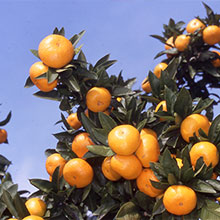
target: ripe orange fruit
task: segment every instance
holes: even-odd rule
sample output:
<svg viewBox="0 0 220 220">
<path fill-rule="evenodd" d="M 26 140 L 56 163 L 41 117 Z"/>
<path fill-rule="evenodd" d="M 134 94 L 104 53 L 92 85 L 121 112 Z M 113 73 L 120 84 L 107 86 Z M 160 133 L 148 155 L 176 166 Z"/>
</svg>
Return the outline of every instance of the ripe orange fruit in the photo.
<svg viewBox="0 0 220 220">
<path fill-rule="evenodd" d="M 26 217 L 21 220 L 45 220 L 43 218 L 35 215 L 30 215 Z"/>
<path fill-rule="evenodd" d="M 180 126 L 180 132 L 182 136 L 182 137 L 185 141 L 189 143 L 189 138 L 193 136 L 193 132 L 194 134 L 195 132 L 196 136 L 199 136 L 199 131 L 200 127 L 207 135 L 209 130 L 210 124 L 208 119 L 206 116 L 199 114 L 192 114 L 188 116 L 182 121 L 182 122 Z"/>
<path fill-rule="evenodd" d="M 93 111 L 94 112 L 102 112 L 106 110 L 109 106 L 111 102 L 111 95 L 109 91 L 105 88 L 101 87 L 93 87 L 87 92 L 86 97 L 86 104 L 89 110 Z"/>
<path fill-rule="evenodd" d="M 184 215 L 188 214 L 196 207 L 197 201 L 197 197 L 195 191 L 190 188 L 186 186 L 182 185 L 173 185 L 169 187 L 168 187 L 164 194 L 163 201 L 163 203 L 167 211 L 175 215 Z"/>
<path fill-rule="evenodd" d="M 70 184 L 72 186 L 76 185 L 76 188 L 81 188 L 85 187 L 91 183 L 93 179 L 94 173 L 92 168 L 90 164 L 84 160 L 80 158 L 74 158 L 67 162 L 63 170 L 63 176 L 66 182 Z"/>
<path fill-rule="evenodd" d="M 149 134 L 144 134 L 146 135 L 141 136 L 141 143 L 139 147 L 138 148 L 135 153 L 136 155 L 139 159 L 144 167 L 150 167 L 150 162 L 154 162 L 158 161 L 160 153 L 160 149 L 159 144 L 156 138 L 153 136 Z"/>
<path fill-rule="evenodd" d="M 67 118 L 66 120 L 69 125 L 76 130 L 80 128 L 81 126 L 82 125 L 77 116 L 77 113 L 71 113 Z"/>
<path fill-rule="evenodd" d="M 68 39 L 63 36 L 55 34 L 51 34 L 53 35 L 49 35 L 42 40 L 39 45 L 38 50 L 38 54 L 41 60 L 48 66 L 54 68 L 60 68 L 68 64 L 72 59 L 74 55 L 74 48 L 72 44 Z"/>
<path fill-rule="evenodd" d="M 156 113 L 160 108 L 162 105 L 162 110 L 165 111 L 167 111 L 167 108 L 166 101 L 164 100 L 162 101 L 156 106 L 155 111 Z"/>
<path fill-rule="evenodd" d="M 220 67 L 220 59 L 216 59 L 212 61 L 213 66 L 216 67 Z M 218 54 L 220 57 L 220 52 L 216 50 L 211 51 L 214 52 Z"/>
<path fill-rule="evenodd" d="M 152 170 L 148 168 L 145 168 L 137 178 L 136 181 L 138 189 L 142 192 L 151 197 L 156 197 L 162 194 L 163 190 L 158 189 L 152 186 L 151 182 L 150 180 L 154 181 L 159 182 L 159 181 Z"/>
<path fill-rule="evenodd" d="M 187 25 L 186 30 L 188 33 L 193 33 L 200 28 L 202 29 L 205 28 L 205 24 L 200 21 L 201 20 L 194 18 L 196 19 L 192 19 Z"/>
<path fill-rule="evenodd" d="M 154 74 L 158 77 L 156 78 L 160 78 L 161 74 L 161 70 L 162 71 L 166 69 L 168 65 L 166 63 L 162 62 L 158 64 L 155 66 L 153 73 L 154 71 Z"/>
<path fill-rule="evenodd" d="M 130 155 L 136 151 L 139 146 L 141 141 L 140 138 L 140 134 L 138 130 L 134 127 L 131 125 L 120 125 L 118 126 L 117 126 L 110 131 L 108 135 L 108 143 L 110 147 L 116 154 L 123 155 Z"/>
<path fill-rule="evenodd" d="M 33 215 L 40 216 L 40 217 L 44 216 L 44 215 L 46 211 L 46 203 L 42 200 L 39 198 L 32 198 L 28 199 L 25 203 L 25 205 L 30 214 Z"/>
<path fill-rule="evenodd" d="M 190 37 L 186 35 L 182 34 L 183 35 L 179 35 L 176 39 L 175 42 L 175 46 L 177 49 L 177 50 L 182 52 L 183 51 L 187 48 L 190 42 Z"/>
<path fill-rule="evenodd" d="M 142 165 L 140 161 L 134 154 L 126 156 L 117 154 L 112 157 L 110 162 L 112 169 L 120 175 L 125 179 L 129 180 L 136 179 L 140 174 L 142 170 Z"/>
<path fill-rule="evenodd" d="M 220 27 L 219 27 L 216 25 L 210 25 L 206 27 L 203 31 L 203 41 L 208 44 L 211 45 L 213 45 L 220 42 Z"/>
<path fill-rule="evenodd" d="M 7 131 L 4 129 L 0 129 L 0 144 L 5 142 L 7 139 Z"/>
<path fill-rule="evenodd" d="M 44 92 L 48 92 L 54 89 L 57 85 L 57 80 L 52 81 L 54 82 L 48 83 L 48 80 L 45 78 L 38 79 L 35 77 L 37 77 L 48 71 L 48 66 L 41 62 L 35 62 L 31 67 L 29 71 L 30 78 L 33 83 L 42 91 Z"/>
<path fill-rule="evenodd" d="M 176 46 L 174 46 L 174 39 L 173 36 L 168 39 L 166 42 L 167 44 L 165 44 L 165 50 L 168 50 Z M 169 44 L 169 45 L 166 45 Z M 170 46 L 169 46 L 170 45 Z"/>
<path fill-rule="evenodd" d="M 11 218 L 9 219 L 6 220 L 17 220 L 19 219 Z"/>
<path fill-rule="evenodd" d="M 120 179 L 121 177 L 118 173 L 113 170 L 110 163 L 112 157 L 106 157 L 103 161 L 102 165 L 101 169 L 102 167 L 102 172 L 104 176 L 108 179 L 112 181 L 116 181 Z"/>
<path fill-rule="evenodd" d="M 146 93 L 150 93 L 152 90 L 150 85 L 150 81 L 149 83 L 148 78 L 145 78 L 142 82 L 141 87 L 142 85 L 142 88 Z"/>
<path fill-rule="evenodd" d="M 90 138 L 89 139 L 89 134 L 85 132 L 83 132 L 81 133 L 77 135 L 76 135 L 72 143 L 72 151 L 80 158 L 82 158 L 88 151 L 87 146 L 91 145 L 95 145 L 94 144 Z"/>
<path fill-rule="evenodd" d="M 190 155 L 191 162 L 192 166 L 194 166 L 196 165 L 196 161 L 201 157 L 203 157 L 203 159 L 206 165 L 209 166 L 212 162 L 212 167 L 214 167 L 218 164 L 219 160 L 219 153 L 215 145 L 209 142 L 205 141 L 201 141 L 193 145 L 189 153 Z"/>
<path fill-rule="evenodd" d="M 142 136 L 146 134 L 153 135 L 157 140 L 157 135 L 155 131 L 151 129 L 147 128 L 143 128 L 140 133 L 141 137 Z"/>
<path fill-rule="evenodd" d="M 54 171 L 55 171 L 55 170 L 59 165 L 59 176 L 63 176 L 62 175 L 63 168 L 67 161 L 62 157 L 61 156 L 59 153 L 53 153 L 55 154 L 52 154 L 47 158 L 46 163 L 46 169 L 49 175 L 52 176 Z"/>
</svg>

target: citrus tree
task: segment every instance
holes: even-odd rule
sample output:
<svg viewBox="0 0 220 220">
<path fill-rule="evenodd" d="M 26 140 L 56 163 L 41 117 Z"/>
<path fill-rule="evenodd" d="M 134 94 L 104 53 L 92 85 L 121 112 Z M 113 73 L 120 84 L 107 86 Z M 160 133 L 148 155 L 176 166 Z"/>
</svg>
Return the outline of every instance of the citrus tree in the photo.
<svg viewBox="0 0 220 220">
<path fill-rule="evenodd" d="M 57 219 L 118 219 L 203 219 L 220 219 L 219 199 L 220 195 L 220 183 L 219 179 L 220 171 L 219 155 L 220 145 L 220 116 L 214 116 L 213 110 L 218 104 L 220 100 L 217 90 L 220 86 L 220 60 L 219 47 L 220 39 L 219 14 L 215 14 L 209 6 L 203 3 L 207 14 L 205 18 L 196 17 L 186 25 L 183 21 L 176 22 L 171 18 L 168 25 L 164 25 L 163 36 L 151 35 L 164 44 L 164 50 L 158 53 L 155 58 L 166 56 L 155 68 L 154 72 L 150 71 L 142 83 L 142 90 L 132 90 L 135 78 L 125 80 L 120 73 L 116 75 L 108 75 L 108 68 L 114 64 L 116 60 L 110 60 L 108 55 L 104 56 L 94 64 L 88 62 L 78 43 L 83 35 L 83 31 L 68 40 L 65 36 L 64 29 L 56 29 L 41 41 L 37 50 L 30 51 L 41 60 L 31 66 L 25 87 L 36 86 L 40 89 L 34 96 L 60 101 L 59 107 L 62 112 L 61 117 L 57 124 L 61 124 L 62 131 L 54 135 L 58 141 L 55 149 L 46 149 L 46 169 L 49 175 L 47 180 L 39 179 L 29 180 L 38 190 L 27 198 L 23 198 L 20 204 L 25 212 L 16 212 L 17 207 L 13 199 L 10 203 L 3 199 L 2 205 L 7 209 L 7 213 L 0 212 L 3 219 L 11 217 L 28 220 Z M 5 194 L 13 198 L 14 191 L 5 188 Z"/>
</svg>

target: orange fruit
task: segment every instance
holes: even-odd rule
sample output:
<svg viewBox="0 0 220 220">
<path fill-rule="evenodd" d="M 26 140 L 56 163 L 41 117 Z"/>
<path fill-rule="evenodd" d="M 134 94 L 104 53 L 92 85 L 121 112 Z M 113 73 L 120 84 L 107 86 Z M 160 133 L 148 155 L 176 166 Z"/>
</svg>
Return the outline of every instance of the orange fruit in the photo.
<svg viewBox="0 0 220 220">
<path fill-rule="evenodd" d="M 41 60 L 48 66 L 54 68 L 60 68 L 68 64 L 72 59 L 74 55 L 74 48 L 72 44 L 68 39 L 63 36 L 55 34 L 51 34 L 53 35 L 49 35 L 42 40 L 39 45 L 38 50 L 38 54 Z"/>
<path fill-rule="evenodd" d="M 190 155 L 191 162 L 192 166 L 194 166 L 196 165 L 196 161 L 201 157 L 203 157 L 203 159 L 206 165 L 209 166 L 211 163 L 213 168 L 214 167 L 218 164 L 219 160 L 219 153 L 215 145 L 207 141 L 202 141 L 193 145 L 189 153 Z"/>
<path fill-rule="evenodd" d="M 159 182 L 159 181 L 152 170 L 148 168 L 144 169 L 143 170 L 139 176 L 137 177 L 136 182 L 138 189 L 142 192 L 151 197 L 156 197 L 162 194 L 163 190 L 158 189 L 152 186 L 151 182 L 150 180 L 154 181 Z"/>
<path fill-rule="evenodd" d="M 5 142 L 7 139 L 7 131 L 4 129 L 0 129 L 0 144 Z"/>
<path fill-rule="evenodd" d="M 120 179 L 121 177 L 118 173 L 113 170 L 110 163 L 112 157 L 108 156 L 110 157 L 107 157 L 103 160 L 102 165 L 102 172 L 104 176 L 108 179 L 112 181 L 116 181 Z"/>
<path fill-rule="evenodd" d="M 141 87 L 142 85 L 142 89 L 147 93 L 150 93 L 152 91 L 150 83 L 148 80 L 148 78 L 145 78 L 142 82 Z"/>
<path fill-rule="evenodd" d="M 117 155 L 112 156 L 110 163 L 111 166 L 113 170 L 123 177 L 125 179 L 129 180 L 136 179 L 140 174 L 142 170 L 142 165 L 140 161 L 134 154 L 126 156 L 125 155 L 121 155 L 115 154 Z"/>
<path fill-rule="evenodd" d="M 165 50 L 168 50 L 176 46 L 174 46 L 174 39 L 173 36 L 168 39 L 166 42 L 167 44 L 165 44 Z M 166 45 L 169 44 L 169 45 Z M 170 46 L 169 46 L 170 45 Z"/>
<path fill-rule="evenodd" d="M 138 148 L 135 153 L 136 155 L 139 159 L 144 167 L 150 167 L 150 162 L 154 162 L 158 161 L 160 153 L 160 149 L 159 144 L 157 140 L 154 136 L 149 134 L 146 134 L 141 136 L 141 143 L 139 147 Z"/>
<path fill-rule="evenodd" d="M 6 220 L 17 220 L 19 219 L 11 218 L 9 219 Z"/>
<path fill-rule="evenodd" d="M 31 67 L 29 71 L 30 78 L 33 83 L 42 91 L 44 92 L 48 92 L 54 89 L 57 85 L 57 80 L 52 81 L 54 82 L 48 83 L 48 80 L 45 78 L 38 79 L 35 77 L 37 77 L 48 71 L 48 66 L 41 62 L 35 62 Z"/>
<path fill-rule="evenodd" d="M 25 205 L 30 214 L 33 215 L 40 216 L 40 217 L 44 216 L 44 215 L 46 211 L 46 203 L 42 200 L 39 198 L 32 198 L 28 199 L 25 203 Z"/>
<path fill-rule="evenodd" d="M 216 180 L 218 176 L 217 173 L 213 172 L 211 179 L 215 179 Z"/>
<path fill-rule="evenodd" d="M 220 67 L 220 59 L 216 58 L 218 59 L 213 60 L 212 63 L 214 67 Z M 211 51 L 214 52 L 218 54 L 220 57 L 220 52 L 216 50 Z"/>
<path fill-rule="evenodd" d="M 200 28 L 202 29 L 205 28 L 205 24 L 200 21 L 201 20 L 194 18 L 196 19 L 192 19 L 187 25 L 186 30 L 188 33 L 193 33 Z"/>
<path fill-rule="evenodd" d="M 21 220 L 45 220 L 43 218 L 35 215 L 30 215 L 26 217 Z"/>
<path fill-rule="evenodd" d="M 161 74 L 161 70 L 162 71 L 166 69 L 168 65 L 166 63 L 162 62 L 158 64 L 155 66 L 153 73 L 154 71 L 154 74 L 158 77 L 156 78 L 160 78 Z"/>
<path fill-rule="evenodd" d="M 87 146 L 91 145 L 95 145 L 94 144 L 90 138 L 89 139 L 89 134 L 85 132 L 83 132 L 79 134 L 75 136 L 75 137 L 72 143 L 72 151 L 80 158 L 82 158 L 88 151 L 88 150 Z"/>
<path fill-rule="evenodd" d="M 71 113 L 67 118 L 66 120 L 69 125 L 76 130 L 80 128 L 81 126 L 82 125 L 77 116 L 77 113 Z"/>
<path fill-rule="evenodd" d="M 156 113 L 160 108 L 162 105 L 162 111 L 167 111 L 167 108 L 166 101 L 164 100 L 162 101 L 156 106 L 155 111 Z"/>
<path fill-rule="evenodd" d="M 176 215 L 186 215 L 193 211 L 193 210 L 196 206 L 197 202 L 197 198 L 196 194 L 193 189 L 183 185 L 173 185 L 169 187 L 168 187 L 164 194 L 163 201 L 164 206 L 169 213 Z"/>
<path fill-rule="evenodd" d="M 81 188 L 85 187 L 91 183 L 93 179 L 94 173 L 92 168 L 90 164 L 84 160 L 80 158 L 74 158 L 67 162 L 63 170 L 63 176 L 66 182 L 72 186 L 76 186 L 76 188 Z"/>
<path fill-rule="evenodd" d="M 151 129 L 147 128 L 143 128 L 140 133 L 141 137 L 142 136 L 146 134 L 153 135 L 157 140 L 157 135 L 155 131 Z"/>
<path fill-rule="evenodd" d="M 194 132 L 196 135 L 197 136 L 199 136 L 199 131 L 200 127 L 207 135 L 209 130 L 210 124 L 208 119 L 206 116 L 199 114 L 192 114 L 188 116 L 182 121 L 182 122 L 180 126 L 180 132 L 182 136 L 182 137 L 185 141 L 189 143 L 189 138 L 193 136 Z"/>
<path fill-rule="evenodd" d="M 59 153 L 55 153 L 53 154 L 52 154 L 47 158 L 46 163 L 46 169 L 49 175 L 52 176 L 54 171 L 55 171 L 55 170 L 59 165 L 59 176 L 62 176 L 62 172 L 63 168 L 67 161 L 62 157 L 61 156 Z"/>
<path fill-rule="evenodd" d="M 220 197 L 217 197 L 216 199 L 219 203 L 220 201 Z"/>
<path fill-rule="evenodd" d="M 86 97 L 86 104 L 89 110 L 93 111 L 94 112 L 102 112 L 106 110 L 109 106 L 111 102 L 111 95 L 109 91 L 105 88 L 101 87 L 93 87 L 87 92 Z"/>
<path fill-rule="evenodd" d="M 220 42 L 220 27 L 219 27 L 216 25 L 210 25 L 206 27 L 203 31 L 203 41 L 208 44 L 211 45 L 213 45 Z"/>
<path fill-rule="evenodd" d="M 136 151 L 139 146 L 141 141 L 140 138 L 140 134 L 139 132 L 134 126 L 130 125 L 120 125 L 118 126 L 117 126 L 110 131 L 108 135 L 108 143 L 110 147 L 116 154 L 123 155 L 130 155 Z"/>
<path fill-rule="evenodd" d="M 182 52 L 183 51 L 187 48 L 190 42 L 190 37 L 186 35 L 183 34 L 178 36 L 177 37 L 175 41 L 175 46 L 177 49 L 177 50 Z"/>
</svg>

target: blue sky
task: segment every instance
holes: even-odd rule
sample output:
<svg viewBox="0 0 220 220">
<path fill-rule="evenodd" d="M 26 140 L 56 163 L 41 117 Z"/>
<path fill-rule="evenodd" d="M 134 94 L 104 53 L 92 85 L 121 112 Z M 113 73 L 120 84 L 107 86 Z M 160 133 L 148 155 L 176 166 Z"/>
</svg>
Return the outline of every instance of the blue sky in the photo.
<svg viewBox="0 0 220 220">
<path fill-rule="evenodd" d="M 154 60 L 154 55 L 164 48 L 162 44 L 148 35 L 153 34 L 161 34 L 163 25 L 168 23 L 170 17 L 177 21 L 183 20 L 187 23 L 197 15 L 204 16 L 205 11 L 201 1 L 197 0 L 124 0 L 35 0 L 0 0 L 1 53 L 0 84 L 0 119 L 4 119 L 9 111 L 12 110 L 12 118 L 9 124 L 4 127 L 8 130 L 9 145 L 4 144 L 0 145 L 0 153 L 6 156 L 13 163 L 9 169 L 15 182 L 19 184 L 20 189 L 34 190 L 27 181 L 31 178 L 48 178 L 45 168 L 45 158 L 44 151 L 48 148 L 55 148 L 57 141 L 51 134 L 61 131 L 60 125 L 54 125 L 60 118 L 59 103 L 37 98 L 31 95 L 37 91 L 36 87 L 25 89 L 24 84 L 29 72 L 30 65 L 39 60 L 31 54 L 30 49 L 37 49 L 40 41 L 52 32 L 55 27 L 65 27 L 67 39 L 83 30 L 87 30 L 80 44 L 84 44 L 83 49 L 88 61 L 93 63 L 106 54 L 111 53 L 111 58 L 119 61 L 109 69 L 109 74 L 118 74 L 122 69 L 124 78 L 137 77 L 135 88 L 140 88 L 141 82 L 162 58 Z M 215 10 L 220 10 L 220 0 L 210 0 L 205 2 Z"/>
</svg>

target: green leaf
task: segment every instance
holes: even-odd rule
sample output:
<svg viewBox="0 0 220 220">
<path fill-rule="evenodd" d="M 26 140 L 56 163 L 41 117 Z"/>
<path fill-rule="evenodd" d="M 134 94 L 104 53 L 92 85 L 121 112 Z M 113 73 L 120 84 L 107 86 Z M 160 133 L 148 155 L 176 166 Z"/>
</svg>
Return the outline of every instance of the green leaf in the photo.
<svg viewBox="0 0 220 220">
<path fill-rule="evenodd" d="M 164 37 L 157 35 L 149 35 L 152 37 L 159 40 L 161 42 L 165 44 L 166 43 L 166 39 Z"/>
<path fill-rule="evenodd" d="M 204 110 L 211 106 L 213 104 L 214 100 L 212 99 L 207 98 L 204 100 L 200 99 L 198 103 L 193 110 L 194 115 L 195 114 L 199 114 Z"/>
<path fill-rule="evenodd" d="M 6 204 L 1 201 L 0 202 L 0 216 L 2 216 L 3 212 L 6 210 L 7 206 Z"/>
<path fill-rule="evenodd" d="M 76 45 L 80 40 L 85 33 L 85 30 L 82 31 L 78 34 L 74 35 L 70 40 L 74 47 L 76 46 Z"/>
<path fill-rule="evenodd" d="M 108 145 L 108 131 L 105 130 L 100 128 L 93 128 L 91 129 L 93 134 L 94 135 L 96 140 L 102 144 L 106 146 Z"/>
<path fill-rule="evenodd" d="M 97 61 L 94 67 L 95 70 L 96 68 L 104 63 L 109 60 L 110 54 L 108 54 L 104 56 Z"/>
<path fill-rule="evenodd" d="M 50 181 L 46 180 L 38 179 L 31 179 L 29 180 L 31 184 L 40 190 L 46 193 L 48 193 L 53 190 L 53 185 Z"/>
<path fill-rule="evenodd" d="M 30 49 L 32 50 L 30 50 L 33 55 L 40 59 L 39 55 L 38 54 L 38 50 Z"/>
<path fill-rule="evenodd" d="M 16 216 L 14 217 L 19 218 L 18 214 L 15 207 L 13 203 L 13 200 L 9 192 L 8 191 L 3 189 L 2 198 L 2 199 L 7 206 L 8 210 L 10 211 L 11 215 Z"/>
<path fill-rule="evenodd" d="M 216 193 L 216 190 L 209 184 L 204 181 L 197 179 L 196 179 L 192 182 L 191 187 L 191 188 L 197 192 L 206 193 Z"/>
<path fill-rule="evenodd" d="M 218 115 L 213 121 L 211 124 L 210 128 L 209 129 L 208 137 L 209 141 L 215 144 L 217 144 L 219 142 L 220 138 L 220 115 Z"/>
<path fill-rule="evenodd" d="M 90 150 L 89 151 L 97 155 L 106 157 L 109 156 L 113 156 L 115 154 L 111 149 L 110 147 L 107 147 L 103 145 L 91 145 L 86 147 Z"/>
<path fill-rule="evenodd" d="M 92 188 L 91 186 L 93 185 L 90 184 L 83 189 L 82 202 L 87 198 Z"/>
<path fill-rule="evenodd" d="M 207 183 L 210 184 L 213 188 L 219 192 L 220 192 L 220 181 L 219 180 L 209 179 L 211 180 L 206 180 Z"/>
<path fill-rule="evenodd" d="M 149 75 L 149 80 L 152 90 L 152 94 L 156 96 L 157 97 L 159 97 L 161 89 L 160 85 L 160 81 L 155 75 L 155 74 L 150 71 L 148 77 Z"/>
<path fill-rule="evenodd" d="M 117 86 L 115 87 L 114 87 L 112 92 L 112 96 L 117 96 L 115 97 L 122 96 L 131 95 L 135 93 L 135 92 L 130 89 L 126 87 L 121 86 Z"/>
<path fill-rule="evenodd" d="M 177 94 L 177 99 L 174 105 L 174 112 L 179 113 L 177 114 L 181 116 L 181 118 L 184 118 L 192 113 L 192 99 L 190 94 L 188 90 L 183 87 L 180 91 L 178 95 Z"/>
<path fill-rule="evenodd" d="M 117 220 L 138 220 L 140 219 L 140 215 L 138 213 L 137 208 L 134 203 L 129 201 L 129 202 L 124 203 L 120 208 L 115 217 L 116 219 Z"/>
<path fill-rule="evenodd" d="M 26 80 L 24 87 L 25 88 L 29 88 L 33 86 L 34 86 L 34 84 L 31 80 L 29 76 Z"/>
<path fill-rule="evenodd" d="M 41 98 L 48 99 L 48 100 L 61 101 L 61 97 L 60 93 L 56 90 L 51 90 L 53 91 L 47 92 L 40 91 L 35 93 L 34 96 Z"/>
<path fill-rule="evenodd" d="M 16 194 L 13 201 L 14 201 L 15 207 L 17 211 L 20 218 L 23 218 L 29 215 L 29 213 L 25 205 L 25 203 L 24 198 L 23 200 L 17 192 Z"/>
<path fill-rule="evenodd" d="M 201 220 L 219 220 L 220 218 L 220 208 L 219 203 L 218 205 L 215 201 L 209 200 L 205 200 L 206 205 L 202 207 L 201 214 L 200 216 Z"/>
<path fill-rule="evenodd" d="M 166 103 L 167 107 L 167 111 L 171 113 L 172 115 L 174 112 L 174 104 L 177 98 L 175 94 L 172 90 L 165 86 L 164 95 L 164 96 Z"/>
<path fill-rule="evenodd" d="M 166 210 L 163 204 L 163 200 L 161 199 L 160 199 L 156 201 L 154 205 L 151 219 L 153 219 L 154 216 L 157 215 L 161 214 Z"/>
<path fill-rule="evenodd" d="M 100 123 L 103 129 L 109 132 L 110 131 L 115 127 L 117 126 L 117 123 L 112 119 L 113 118 L 102 112 L 99 112 L 98 115 Z"/>
<path fill-rule="evenodd" d="M 7 124 L 10 120 L 12 115 L 11 111 L 10 111 L 7 116 L 6 119 L 0 122 L 0 126 L 3 126 Z"/>
</svg>

